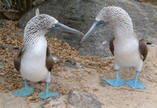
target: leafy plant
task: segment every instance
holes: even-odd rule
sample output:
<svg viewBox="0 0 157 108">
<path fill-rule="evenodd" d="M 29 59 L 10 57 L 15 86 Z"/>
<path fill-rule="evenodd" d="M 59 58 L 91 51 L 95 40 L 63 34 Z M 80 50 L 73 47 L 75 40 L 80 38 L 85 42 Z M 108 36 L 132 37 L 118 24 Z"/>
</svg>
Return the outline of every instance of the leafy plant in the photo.
<svg viewBox="0 0 157 108">
<path fill-rule="evenodd" d="M 47 1 L 45 0 L 0 0 L 0 9 L 7 10 L 13 10 L 17 11 L 22 14 L 26 12 L 34 6 L 34 4 L 38 4 L 38 1 L 40 3 L 44 1 Z"/>
<path fill-rule="evenodd" d="M 33 4 L 33 1 L 35 0 L 0 0 L 0 7 L 3 9 L 7 9 L 18 10 L 20 12 L 25 12 L 32 8 Z"/>
</svg>

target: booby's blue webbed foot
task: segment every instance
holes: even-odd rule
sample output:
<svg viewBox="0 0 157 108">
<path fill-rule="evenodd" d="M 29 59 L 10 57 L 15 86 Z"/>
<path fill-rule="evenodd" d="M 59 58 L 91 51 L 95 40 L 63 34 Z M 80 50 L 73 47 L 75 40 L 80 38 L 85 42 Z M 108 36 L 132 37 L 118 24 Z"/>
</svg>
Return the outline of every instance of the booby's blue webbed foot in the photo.
<svg viewBox="0 0 157 108">
<path fill-rule="evenodd" d="M 127 85 L 133 88 L 142 89 L 146 88 L 145 87 L 142 83 L 138 81 L 138 77 L 140 72 L 136 71 L 136 75 L 134 79 L 128 80 L 126 83 Z"/>
<path fill-rule="evenodd" d="M 57 92 L 53 92 L 48 90 L 48 84 L 47 82 L 46 89 L 44 91 L 39 93 L 38 96 L 42 99 L 46 99 L 50 97 L 52 97 L 57 95 Z"/>
<path fill-rule="evenodd" d="M 123 86 L 125 84 L 124 80 L 118 79 L 106 79 L 105 81 L 112 86 L 116 87 Z"/>
<path fill-rule="evenodd" d="M 142 83 L 135 79 L 130 79 L 132 80 L 129 80 L 125 83 L 132 88 L 142 89 L 146 88 L 145 87 Z"/>
<path fill-rule="evenodd" d="M 25 87 L 20 89 L 13 92 L 14 95 L 21 96 L 22 97 L 30 95 L 34 92 L 34 88 L 33 88 L 29 86 L 28 85 L 26 79 L 24 82 Z"/>
<path fill-rule="evenodd" d="M 39 93 L 38 96 L 42 99 L 46 99 L 50 97 L 56 96 L 57 94 L 58 93 L 54 92 L 44 90 L 44 91 Z"/>
<path fill-rule="evenodd" d="M 116 70 L 116 79 L 106 79 L 105 81 L 112 86 L 116 87 L 123 86 L 125 84 L 124 80 L 120 79 L 119 76 L 119 70 Z"/>
</svg>

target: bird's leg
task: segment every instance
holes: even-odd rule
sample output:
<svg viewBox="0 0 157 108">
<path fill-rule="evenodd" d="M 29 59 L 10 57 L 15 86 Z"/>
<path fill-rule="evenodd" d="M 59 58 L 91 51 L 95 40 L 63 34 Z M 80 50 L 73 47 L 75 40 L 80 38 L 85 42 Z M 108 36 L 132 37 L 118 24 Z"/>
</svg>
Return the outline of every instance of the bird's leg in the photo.
<svg viewBox="0 0 157 108">
<path fill-rule="evenodd" d="M 119 70 L 115 70 L 116 72 L 116 80 L 118 81 L 120 79 L 119 76 Z"/>
<path fill-rule="evenodd" d="M 115 64 L 115 67 L 116 71 L 115 69 L 116 73 L 116 79 L 106 79 L 105 81 L 112 86 L 116 87 L 121 86 L 123 86 L 125 84 L 124 80 L 120 79 L 119 76 L 119 69 L 120 67 L 119 66 Z"/>
<path fill-rule="evenodd" d="M 105 81 L 112 86 L 116 87 L 121 86 L 123 86 L 125 83 L 123 79 L 122 81 L 119 77 L 119 70 L 116 70 L 116 79 L 106 79 Z"/>
<path fill-rule="evenodd" d="M 51 91 L 49 91 L 49 84 L 51 79 L 50 72 L 46 81 L 46 86 L 45 90 L 39 93 L 38 96 L 42 99 L 46 99 L 50 97 L 58 95 L 56 94 L 58 93 Z"/>
<path fill-rule="evenodd" d="M 138 78 L 140 71 L 136 71 L 136 73 L 135 78 L 127 81 L 126 84 L 131 87 L 133 88 L 144 89 L 145 87 L 142 83 L 138 81 Z"/>
<path fill-rule="evenodd" d="M 13 92 L 13 94 L 19 96 L 23 96 L 21 97 L 27 96 L 33 93 L 34 91 L 34 89 L 27 84 L 27 80 L 24 80 L 24 88 L 22 88 Z"/>
</svg>

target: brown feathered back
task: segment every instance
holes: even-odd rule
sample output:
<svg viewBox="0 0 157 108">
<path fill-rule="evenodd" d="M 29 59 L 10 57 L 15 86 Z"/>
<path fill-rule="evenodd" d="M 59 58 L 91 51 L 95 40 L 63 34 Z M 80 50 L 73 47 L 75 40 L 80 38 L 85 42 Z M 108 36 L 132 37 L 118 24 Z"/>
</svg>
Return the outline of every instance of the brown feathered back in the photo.
<svg viewBox="0 0 157 108">
<path fill-rule="evenodd" d="M 20 71 L 21 59 L 24 52 L 24 51 L 25 50 L 21 49 L 18 54 L 14 59 L 14 65 L 17 71 Z"/>
<path fill-rule="evenodd" d="M 52 56 L 48 47 L 47 46 L 46 59 L 46 65 L 47 69 L 51 72 L 52 67 L 53 69 L 54 62 Z"/>
<path fill-rule="evenodd" d="M 109 46 L 111 52 L 114 57 L 114 46 L 113 42 L 115 38 L 114 38 L 112 39 L 111 40 Z"/>
<path fill-rule="evenodd" d="M 148 51 L 148 49 L 145 41 L 143 40 L 145 39 L 141 39 L 140 41 L 139 39 L 139 48 L 141 59 L 144 61 L 146 58 Z"/>
</svg>

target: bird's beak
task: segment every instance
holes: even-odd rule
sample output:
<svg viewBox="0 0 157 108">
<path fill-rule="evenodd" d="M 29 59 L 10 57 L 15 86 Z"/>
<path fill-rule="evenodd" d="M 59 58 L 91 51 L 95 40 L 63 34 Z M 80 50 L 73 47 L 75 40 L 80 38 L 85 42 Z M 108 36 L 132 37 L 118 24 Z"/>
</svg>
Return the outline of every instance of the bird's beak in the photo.
<svg viewBox="0 0 157 108">
<path fill-rule="evenodd" d="M 58 29 L 60 29 L 67 32 L 74 33 L 80 35 L 84 36 L 82 35 L 85 35 L 81 32 L 73 28 L 67 26 L 63 24 L 58 22 L 58 23 L 55 24 L 55 28 Z"/>
<path fill-rule="evenodd" d="M 102 25 L 104 26 L 108 24 L 108 22 L 100 21 L 95 21 L 91 27 L 81 40 L 81 43 L 89 37 L 91 32 L 95 29 L 95 27 Z"/>
</svg>

